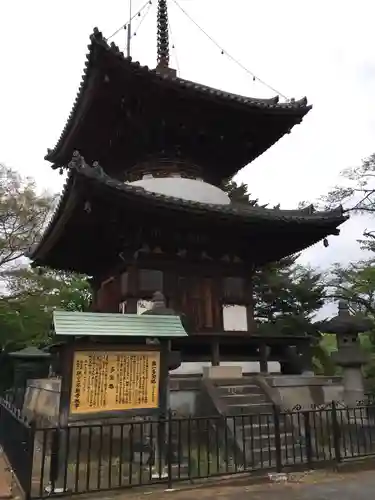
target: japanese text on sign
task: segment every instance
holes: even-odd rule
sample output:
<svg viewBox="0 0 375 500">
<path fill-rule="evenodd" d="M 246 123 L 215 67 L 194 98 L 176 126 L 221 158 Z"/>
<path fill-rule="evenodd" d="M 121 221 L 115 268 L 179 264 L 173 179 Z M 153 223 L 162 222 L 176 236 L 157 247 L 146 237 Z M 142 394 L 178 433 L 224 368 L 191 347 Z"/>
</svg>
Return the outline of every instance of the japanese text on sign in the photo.
<svg viewBox="0 0 375 500">
<path fill-rule="evenodd" d="M 136 409 L 151 409 L 158 408 L 159 383 L 160 353 L 156 351 L 102 352 L 77 351 L 74 355 L 71 398 L 71 414 L 81 414 L 105 411 L 114 411 Z"/>
</svg>

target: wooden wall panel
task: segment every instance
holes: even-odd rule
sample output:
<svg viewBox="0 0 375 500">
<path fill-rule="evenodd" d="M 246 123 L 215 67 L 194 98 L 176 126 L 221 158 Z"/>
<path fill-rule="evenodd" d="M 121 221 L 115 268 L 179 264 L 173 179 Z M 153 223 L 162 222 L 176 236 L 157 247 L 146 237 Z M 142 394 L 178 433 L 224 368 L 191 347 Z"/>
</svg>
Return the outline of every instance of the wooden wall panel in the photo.
<svg viewBox="0 0 375 500">
<path fill-rule="evenodd" d="M 103 283 L 97 293 L 97 308 L 98 312 L 109 313 L 119 313 L 119 305 L 121 301 L 121 281 L 119 276 L 115 278 L 111 278 Z"/>
</svg>

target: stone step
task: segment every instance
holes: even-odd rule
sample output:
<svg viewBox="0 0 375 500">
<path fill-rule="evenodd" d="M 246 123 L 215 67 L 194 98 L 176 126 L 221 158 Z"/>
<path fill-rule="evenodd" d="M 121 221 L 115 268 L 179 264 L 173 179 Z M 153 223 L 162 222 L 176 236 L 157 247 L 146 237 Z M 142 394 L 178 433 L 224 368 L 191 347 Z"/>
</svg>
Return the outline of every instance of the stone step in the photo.
<svg viewBox="0 0 375 500">
<path fill-rule="evenodd" d="M 273 407 L 271 403 L 254 403 L 236 404 L 227 404 L 227 409 L 228 415 L 244 415 L 246 418 L 246 415 L 256 415 L 258 414 L 273 415 Z"/>
<path fill-rule="evenodd" d="M 217 387 L 236 387 L 247 386 L 259 390 L 259 386 L 254 383 L 251 379 L 245 378 L 239 378 L 237 379 L 211 379 L 213 384 Z"/>
<path fill-rule="evenodd" d="M 255 386 L 247 385 L 243 385 L 237 386 L 233 385 L 231 386 L 224 386 L 216 387 L 217 391 L 220 396 L 235 395 L 249 394 L 258 395 L 264 395 L 264 392 L 259 388 Z"/>
<path fill-rule="evenodd" d="M 254 422 L 252 418 L 250 423 L 248 419 L 244 419 L 244 423 L 240 422 L 241 418 L 237 419 L 236 426 L 242 429 L 243 428 L 246 432 L 250 434 L 252 428 L 254 433 L 267 433 L 268 431 L 273 432 L 275 426 L 273 418 L 267 415 L 266 418 L 259 418 L 256 414 Z"/>
<path fill-rule="evenodd" d="M 262 421 L 257 424 L 248 424 L 245 422 L 238 422 L 238 418 L 235 424 L 229 420 L 227 426 L 233 435 L 234 433 L 242 439 L 259 439 L 259 436 L 266 436 L 270 435 L 270 437 L 275 436 L 275 426 L 273 421 Z M 292 437 L 293 435 L 293 429 L 291 425 L 280 425 L 280 435 Z"/>
<path fill-rule="evenodd" d="M 236 427 L 241 433 L 243 432 L 247 436 L 252 436 L 267 435 L 269 434 L 274 435 L 275 425 L 273 421 L 267 421 L 269 422 L 262 421 L 261 425 L 257 424 L 236 423 Z M 292 432 L 292 426 L 280 425 L 280 434 L 288 434 Z"/>
<path fill-rule="evenodd" d="M 240 434 L 236 433 L 236 438 L 240 447 L 252 447 L 256 449 L 261 448 L 276 447 L 276 438 L 275 434 L 257 434 L 243 435 L 241 430 Z M 282 446 L 288 445 L 289 446 L 293 445 L 293 443 L 302 442 L 302 441 L 297 440 L 295 436 L 291 432 L 285 433 L 284 432 L 280 434 L 280 441 Z"/>
<path fill-rule="evenodd" d="M 239 451 L 238 459 L 240 458 L 246 459 L 247 465 L 259 464 L 260 465 L 276 465 L 276 446 L 269 446 L 261 448 L 245 448 L 245 454 L 242 450 L 242 457 L 241 456 L 241 451 Z M 289 445 L 281 447 L 281 459 L 283 463 L 291 463 L 289 464 L 306 462 L 306 451 L 304 447 Z M 300 459 L 302 454 L 302 460 Z"/>
<path fill-rule="evenodd" d="M 271 413 L 259 413 L 255 412 L 251 414 L 247 411 L 245 413 L 241 414 L 236 413 L 234 414 L 227 415 L 227 422 L 234 426 L 234 421 L 236 426 L 243 426 L 248 427 L 252 426 L 255 428 L 263 427 L 272 429 L 274 426 L 274 415 Z M 283 418 L 279 422 L 280 431 L 284 431 L 285 428 L 292 429 L 292 420 Z"/>
<path fill-rule="evenodd" d="M 244 405 L 245 404 L 252 404 L 267 403 L 269 402 L 266 396 L 262 394 L 241 393 L 243 394 L 234 394 L 236 395 L 230 394 L 221 396 L 221 400 L 225 402 L 227 405 L 240 404 Z"/>
</svg>

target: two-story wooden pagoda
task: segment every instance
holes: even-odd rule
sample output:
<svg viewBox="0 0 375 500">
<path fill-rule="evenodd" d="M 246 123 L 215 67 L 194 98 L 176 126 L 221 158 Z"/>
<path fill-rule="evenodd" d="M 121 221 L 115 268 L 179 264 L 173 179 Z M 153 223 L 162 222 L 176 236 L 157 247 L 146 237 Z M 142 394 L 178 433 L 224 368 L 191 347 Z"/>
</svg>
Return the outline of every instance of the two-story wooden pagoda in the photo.
<svg viewBox="0 0 375 500">
<path fill-rule="evenodd" d="M 305 99 L 281 103 L 277 99 L 256 99 L 228 93 L 180 78 L 169 68 L 168 31 L 165 2 L 160 0 L 158 22 L 158 66 L 152 70 L 124 56 L 114 44 L 109 45 L 97 29 L 93 33 L 82 80 L 75 103 L 59 140 L 46 157 L 56 169 L 68 169 L 68 178 L 58 207 L 41 241 L 30 253 L 34 265 L 84 273 L 91 276 L 94 294 L 93 311 L 136 313 L 138 300 L 149 300 L 155 291 L 162 291 L 170 309 L 186 314 L 191 335 L 174 347 L 181 350 L 184 360 L 210 360 L 217 364 L 220 359 L 257 359 L 261 340 L 254 330 L 252 307 L 252 276 L 256 267 L 299 251 L 332 234 L 338 234 L 338 226 L 346 220 L 341 209 L 329 212 L 317 212 L 311 207 L 301 210 L 284 210 L 232 203 L 226 193 L 219 188 L 223 180 L 229 178 L 265 151 L 301 121 L 311 108 Z M 225 306 L 238 305 L 247 320 L 246 326 L 225 325 Z"/>
</svg>

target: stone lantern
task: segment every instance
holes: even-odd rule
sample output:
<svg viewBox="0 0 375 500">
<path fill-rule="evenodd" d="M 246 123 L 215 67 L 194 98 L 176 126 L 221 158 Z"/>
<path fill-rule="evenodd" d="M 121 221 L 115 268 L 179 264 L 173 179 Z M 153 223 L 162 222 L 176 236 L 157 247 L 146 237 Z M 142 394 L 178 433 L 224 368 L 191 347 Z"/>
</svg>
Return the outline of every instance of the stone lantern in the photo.
<svg viewBox="0 0 375 500">
<path fill-rule="evenodd" d="M 366 332 L 372 327 L 372 322 L 359 314 L 351 315 L 346 301 L 340 300 L 338 307 L 338 315 L 327 322 L 324 326 L 326 333 L 336 334 L 338 350 L 332 354 L 332 358 L 336 365 L 340 366 L 343 371 L 344 399 L 345 404 L 350 407 L 354 407 L 361 403 L 365 399 L 362 366 L 369 361 L 368 355 L 361 347 L 359 338 L 359 334 Z"/>
<path fill-rule="evenodd" d="M 146 311 L 141 315 L 165 315 L 180 316 L 182 322 L 185 329 L 186 329 L 186 322 L 184 317 L 172 309 L 167 307 L 164 295 L 158 291 L 153 294 L 152 301 L 152 308 Z M 171 350 L 171 343 L 172 342 L 168 341 L 168 371 L 173 370 L 178 368 L 181 364 L 181 356 L 179 352 Z"/>
<path fill-rule="evenodd" d="M 13 383 L 15 392 L 13 402 L 17 407 L 22 407 L 25 390 L 28 379 L 46 378 L 48 374 L 50 358 L 50 354 L 33 346 L 29 346 L 21 350 L 9 353 L 9 357 L 13 360 L 14 368 Z"/>
</svg>

